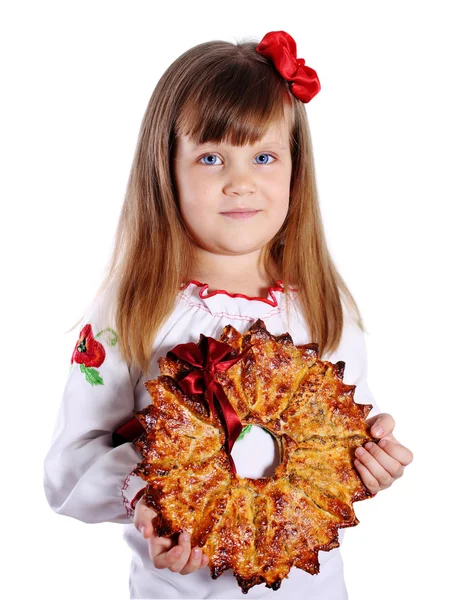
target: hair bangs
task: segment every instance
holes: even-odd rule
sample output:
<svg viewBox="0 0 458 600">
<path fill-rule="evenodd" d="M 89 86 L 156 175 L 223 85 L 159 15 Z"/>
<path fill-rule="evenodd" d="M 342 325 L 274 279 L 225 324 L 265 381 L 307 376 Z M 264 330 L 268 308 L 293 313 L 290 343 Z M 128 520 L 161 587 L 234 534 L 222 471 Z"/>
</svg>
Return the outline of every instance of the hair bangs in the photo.
<svg viewBox="0 0 458 600">
<path fill-rule="evenodd" d="M 216 143 L 224 142 L 236 146 L 255 143 L 262 139 L 271 125 L 289 117 L 291 102 L 283 81 L 274 75 L 271 68 L 266 74 L 265 65 L 258 63 L 248 65 L 244 64 L 231 64 L 222 72 L 218 70 L 214 77 L 209 80 L 203 75 L 199 87 L 184 104 L 176 123 L 176 133 L 189 136 L 195 144 Z"/>
</svg>

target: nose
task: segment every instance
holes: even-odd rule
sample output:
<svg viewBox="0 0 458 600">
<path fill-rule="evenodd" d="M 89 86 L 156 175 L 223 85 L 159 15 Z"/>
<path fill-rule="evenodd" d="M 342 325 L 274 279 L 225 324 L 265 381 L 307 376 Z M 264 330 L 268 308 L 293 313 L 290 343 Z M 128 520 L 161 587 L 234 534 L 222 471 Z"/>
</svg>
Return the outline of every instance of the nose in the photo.
<svg viewBox="0 0 458 600">
<path fill-rule="evenodd" d="M 255 174 L 246 165 L 238 164 L 233 164 L 226 172 L 226 181 L 223 187 L 224 193 L 230 196 L 235 195 L 243 195 L 252 194 L 256 192 Z"/>
</svg>

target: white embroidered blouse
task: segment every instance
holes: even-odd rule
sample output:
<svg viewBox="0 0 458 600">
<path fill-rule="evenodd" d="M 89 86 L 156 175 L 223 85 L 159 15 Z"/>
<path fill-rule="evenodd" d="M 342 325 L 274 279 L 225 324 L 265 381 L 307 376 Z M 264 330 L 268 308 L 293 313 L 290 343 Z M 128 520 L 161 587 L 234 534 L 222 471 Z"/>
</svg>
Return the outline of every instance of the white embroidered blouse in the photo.
<svg viewBox="0 0 458 600">
<path fill-rule="evenodd" d="M 130 598 L 245 598 L 230 570 L 214 581 L 207 567 L 185 576 L 167 569 L 157 570 L 148 555 L 147 542 L 133 525 L 133 502 L 146 483 L 132 472 L 143 457 L 130 441 L 113 448 L 112 433 L 132 417 L 132 412 L 144 409 L 152 401 L 143 383 L 160 375 L 157 360 L 178 344 L 198 341 L 201 333 L 218 340 L 224 327 L 229 323 L 243 334 L 257 319 L 262 319 L 270 333 L 276 335 L 289 332 L 296 346 L 311 342 L 307 326 L 295 302 L 296 292 L 290 291 L 291 307 L 287 320 L 286 299 L 281 282 L 270 288 L 267 298 L 252 298 L 219 290 L 209 294 L 207 285 L 192 281 L 180 290 L 173 312 L 161 328 L 155 340 L 149 372 L 145 374 L 129 368 L 120 356 L 112 317 L 102 317 L 101 307 L 106 306 L 109 298 L 94 300 L 85 315 L 84 334 L 80 338 L 72 358 L 73 363 L 63 394 L 52 441 L 44 462 L 44 488 L 48 502 L 56 513 L 73 517 L 87 523 L 111 522 L 123 524 L 123 537 L 132 550 Z M 249 598 L 343 600 L 347 598 L 340 549 L 336 548 L 328 552 L 319 552 L 320 573 L 314 576 L 294 567 L 277 592 L 258 584 L 247 593 Z M 374 405 L 370 416 L 380 413 L 367 384 L 367 367 L 365 337 L 360 328 L 346 317 L 341 342 L 336 352 L 321 358 L 332 362 L 345 361 L 344 383 L 356 385 L 355 402 Z M 272 438 L 261 429 L 255 427 L 235 443 L 232 453 L 239 476 L 256 477 L 270 474 L 269 469 L 275 461 L 275 450 Z M 339 539 L 343 540 L 343 530 L 339 530 Z"/>
</svg>

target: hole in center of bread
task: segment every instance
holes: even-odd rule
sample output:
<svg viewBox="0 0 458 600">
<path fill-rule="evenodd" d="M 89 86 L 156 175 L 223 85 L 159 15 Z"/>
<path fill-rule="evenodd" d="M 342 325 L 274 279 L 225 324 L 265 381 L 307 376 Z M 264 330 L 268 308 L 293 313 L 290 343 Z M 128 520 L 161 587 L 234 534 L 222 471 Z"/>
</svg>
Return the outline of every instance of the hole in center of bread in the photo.
<svg viewBox="0 0 458 600">
<path fill-rule="evenodd" d="M 278 443 L 272 434 L 260 427 L 253 425 L 243 438 L 236 441 L 233 447 L 231 454 L 234 461 L 238 477 L 253 478 L 269 477 L 273 475 L 276 467 L 280 464 L 280 451 Z"/>
</svg>

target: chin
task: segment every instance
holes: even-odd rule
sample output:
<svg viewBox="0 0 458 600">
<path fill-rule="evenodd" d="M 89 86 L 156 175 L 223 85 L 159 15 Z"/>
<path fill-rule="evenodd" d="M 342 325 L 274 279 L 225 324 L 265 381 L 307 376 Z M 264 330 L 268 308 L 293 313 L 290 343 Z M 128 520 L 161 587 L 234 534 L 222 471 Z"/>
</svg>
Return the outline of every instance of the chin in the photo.
<svg viewBox="0 0 458 600">
<path fill-rule="evenodd" d="M 237 256 L 240 255 L 245 255 L 260 251 L 264 246 L 264 244 L 254 244 L 252 240 L 246 242 L 242 242 L 238 241 L 236 244 L 234 240 L 232 240 L 226 244 L 220 242 L 217 248 L 211 249 L 210 248 L 210 252 L 218 254 L 231 255 Z"/>
<path fill-rule="evenodd" d="M 234 232 L 229 235 L 225 231 L 219 238 L 210 240 L 195 239 L 196 245 L 207 252 L 217 255 L 235 256 L 246 255 L 257 252 L 263 249 L 269 242 L 272 238 L 265 236 L 261 239 L 256 237 L 256 235 L 248 235 L 245 233 L 241 236 Z M 273 238 L 276 232 L 272 233 Z"/>
</svg>

